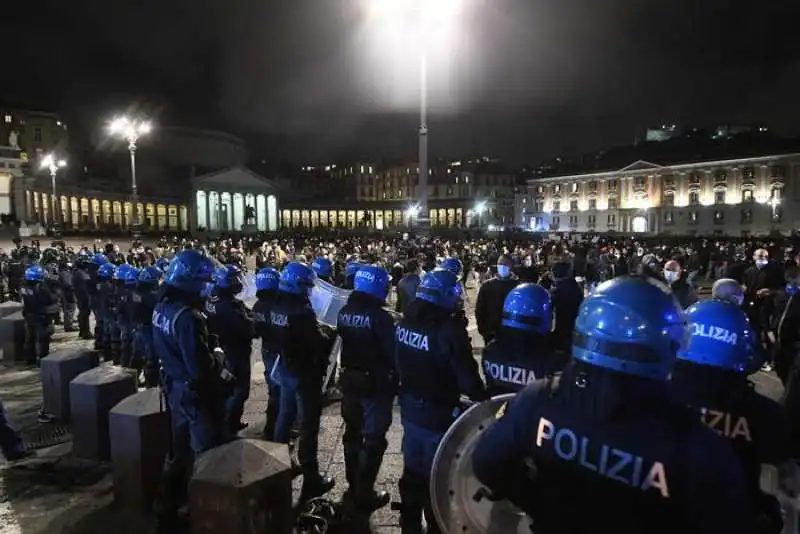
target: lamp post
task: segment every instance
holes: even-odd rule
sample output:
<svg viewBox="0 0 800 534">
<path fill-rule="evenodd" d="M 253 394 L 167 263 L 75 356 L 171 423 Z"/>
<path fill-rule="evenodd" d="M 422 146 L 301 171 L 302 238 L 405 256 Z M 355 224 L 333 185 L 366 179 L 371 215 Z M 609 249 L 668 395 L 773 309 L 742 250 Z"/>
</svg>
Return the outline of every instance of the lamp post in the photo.
<svg viewBox="0 0 800 534">
<path fill-rule="evenodd" d="M 486 210 L 486 202 L 481 202 L 476 205 L 475 212 L 477 213 L 478 217 L 478 225 L 479 229 L 482 229 L 482 220 L 483 214 Z"/>
<path fill-rule="evenodd" d="M 419 205 L 414 205 L 406 209 L 406 216 L 408 223 L 409 228 L 413 228 L 414 220 L 418 215 L 420 210 Z"/>
<path fill-rule="evenodd" d="M 373 10 L 379 12 L 381 16 L 398 19 L 410 14 L 415 17 L 419 30 L 418 41 L 420 45 L 419 70 L 420 74 L 420 109 L 418 169 L 419 195 L 417 207 L 417 213 L 422 215 L 417 218 L 417 225 L 422 233 L 427 233 L 430 227 L 428 204 L 428 181 L 429 175 L 428 150 L 428 43 L 430 35 L 435 31 L 439 30 L 444 22 L 454 19 L 464 0 L 370 0 L 370 4 Z"/>
<path fill-rule="evenodd" d="M 774 232 L 776 228 L 777 209 L 780 204 L 780 199 L 773 196 L 767 202 L 771 209 L 771 230 Z M 779 227 L 777 230 L 780 231 Z"/>
<path fill-rule="evenodd" d="M 108 130 L 111 135 L 127 140 L 130 156 L 130 160 L 132 179 L 132 192 L 131 196 L 133 207 L 133 228 L 132 235 L 134 240 L 138 241 L 141 236 L 141 221 L 139 213 L 139 202 L 136 175 L 136 156 L 137 142 L 140 137 L 151 132 L 152 127 L 149 121 L 141 120 L 134 120 L 124 116 L 115 118 L 109 125 Z"/>
<path fill-rule="evenodd" d="M 66 167 L 67 163 L 62 159 L 57 159 L 52 153 L 45 155 L 41 162 L 41 169 L 48 169 L 51 179 L 51 211 L 50 213 L 53 237 L 57 238 L 61 238 L 60 218 L 58 212 L 60 209 L 60 203 L 57 199 L 56 180 L 56 176 L 59 169 Z"/>
</svg>

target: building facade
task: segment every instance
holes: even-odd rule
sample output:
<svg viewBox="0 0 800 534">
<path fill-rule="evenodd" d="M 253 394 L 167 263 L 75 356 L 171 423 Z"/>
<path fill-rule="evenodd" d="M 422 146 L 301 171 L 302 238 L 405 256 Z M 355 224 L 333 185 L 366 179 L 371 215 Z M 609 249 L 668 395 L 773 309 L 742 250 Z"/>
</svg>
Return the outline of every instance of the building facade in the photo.
<svg viewBox="0 0 800 534">
<path fill-rule="evenodd" d="M 663 166 L 641 160 L 617 171 L 533 179 L 528 181 L 527 190 L 515 198 L 515 220 L 517 225 L 539 232 L 613 232 L 684 235 L 758 235 L 778 231 L 787 233 L 800 227 L 800 154 L 779 155 Z"/>
<path fill-rule="evenodd" d="M 14 109 L 0 106 L 0 143 L 5 144 L 18 149 L 33 159 L 39 154 L 52 152 L 65 153 L 69 146 L 69 136 L 67 126 L 61 119 L 58 114 L 46 112 Z"/>
</svg>

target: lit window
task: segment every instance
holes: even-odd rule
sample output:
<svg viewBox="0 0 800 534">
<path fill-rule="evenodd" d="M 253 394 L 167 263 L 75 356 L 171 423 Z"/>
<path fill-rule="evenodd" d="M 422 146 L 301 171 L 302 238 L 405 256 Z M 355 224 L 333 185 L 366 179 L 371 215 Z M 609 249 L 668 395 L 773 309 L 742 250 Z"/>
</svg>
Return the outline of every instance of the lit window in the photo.
<svg viewBox="0 0 800 534">
<path fill-rule="evenodd" d="M 41 142 L 42 140 L 42 132 L 41 128 L 38 127 L 34 129 L 34 141 Z"/>
<path fill-rule="evenodd" d="M 12 121 L 12 117 L 10 114 L 6 114 L 4 119 L 5 121 L 5 123 L 10 124 Z"/>
</svg>

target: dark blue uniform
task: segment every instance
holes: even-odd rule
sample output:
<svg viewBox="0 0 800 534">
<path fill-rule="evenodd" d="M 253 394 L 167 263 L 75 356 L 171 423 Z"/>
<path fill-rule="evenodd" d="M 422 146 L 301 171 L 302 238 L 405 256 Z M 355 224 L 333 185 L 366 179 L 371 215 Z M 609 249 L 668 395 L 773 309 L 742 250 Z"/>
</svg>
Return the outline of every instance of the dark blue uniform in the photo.
<svg viewBox="0 0 800 534">
<path fill-rule="evenodd" d="M 61 296 L 61 303 L 63 316 L 64 332 L 71 332 L 75 330 L 74 325 L 74 320 L 76 304 L 76 298 L 71 265 L 67 263 L 61 263 L 59 266 L 58 275 L 59 285 Z"/>
<path fill-rule="evenodd" d="M 32 365 L 48 355 L 51 338 L 54 331 L 52 324 L 52 318 L 58 310 L 56 299 L 46 286 L 41 282 L 24 281 L 20 290 L 23 304 L 23 316 L 25 320 L 25 334 L 24 349 L 26 362 Z"/>
<path fill-rule="evenodd" d="M 341 411 L 345 426 L 343 441 L 347 478 L 351 496 L 358 500 L 365 501 L 374 495 L 374 486 L 387 445 L 386 434 L 392 422 L 392 406 L 396 388 L 396 374 L 394 370 L 395 334 L 393 320 L 387 311 L 383 309 L 382 302 L 373 296 L 362 292 L 353 292 L 338 315 L 337 330 L 342 340 L 340 387 L 343 395 Z"/>
<path fill-rule="evenodd" d="M 133 343 L 133 353 L 134 367 L 144 371 L 145 384 L 149 387 L 155 387 L 159 381 L 159 364 L 153 346 L 153 337 L 152 318 L 155 307 L 159 299 L 160 292 L 157 285 L 152 286 L 140 284 L 130 295 L 131 319 L 135 333 Z"/>
<path fill-rule="evenodd" d="M 132 316 L 133 310 L 133 303 L 131 297 L 135 287 L 126 283 L 118 286 L 116 295 L 117 325 L 119 332 L 120 361 L 123 366 L 130 368 L 134 367 L 133 356 L 133 339 L 135 334 Z"/>
<path fill-rule="evenodd" d="M 261 338 L 261 353 L 265 371 L 265 378 L 268 390 L 268 395 L 266 413 L 266 422 L 263 434 L 266 440 L 274 441 L 275 427 L 280 407 L 280 374 L 277 368 L 278 352 L 274 346 L 270 337 L 270 330 L 268 320 L 271 310 L 275 303 L 277 296 L 277 291 L 260 291 L 257 295 L 258 301 L 254 304 L 252 312 L 256 336 Z"/>
<path fill-rule="evenodd" d="M 553 350 L 551 337 L 501 326 L 496 332 L 494 338 L 482 352 L 482 366 L 489 396 L 518 392 L 524 387 L 540 378 L 551 375 L 563 369 L 569 359 L 569 355 Z"/>
<path fill-rule="evenodd" d="M 90 323 L 89 318 L 91 311 L 91 295 L 90 290 L 93 284 L 89 271 L 89 264 L 80 261 L 72 272 L 72 286 L 74 291 L 78 312 L 77 316 L 79 335 L 82 339 L 91 339 Z"/>
<path fill-rule="evenodd" d="M 234 434 L 239 431 L 245 403 L 249 395 L 251 380 L 251 371 L 250 358 L 252 350 L 252 341 L 255 335 L 253 322 L 243 302 L 237 299 L 229 289 L 215 288 L 207 300 L 206 307 L 210 333 L 216 336 L 219 345 L 225 353 L 227 365 L 235 378 L 231 394 L 226 401 L 226 418 L 229 430 Z"/>
<path fill-rule="evenodd" d="M 435 528 L 435 521 L 431 512 L 428 481 L 435 451 L 445 432 L 460 412 L 460 398 L 462 394 L 479 401 L 486 396 L 468 336 L 461 320 L 453 317 L 452 312 L 417 298 L 408 307 L 396 330 L 396 363 L 400 381 L 399 401 L 404 432 L 403 441 L 404 469 L 399 488 L 402 502 L 401 527 L 413 528 L 420 523 L 423 507 L 430 530 Z M 439 532 L 437 528 L 428 532 Z"/>
<path fill-rule="evenodd" d="M 700 533 L 752 533 L 751 516 L 740 469 L 727 443 L 709 431 L 686 409 L 669 403 L 661 385 L 655 382 L 635 385 L 628 379 L 624 385 L 606 371 L 594 377 L 588 368 L 567 369 L 560 380 L 546 379 L 526 387 L 507 407 L 496 422 L 486 430 L 473 453 L 473 467 L 476 477 L 498 497 L 508 499 L 532 517 L 534 532 Z M 640 402 L 624 405 L 606 404 L 596 390 L 612 386 L 626 389 L 628 394 L 638 387 Z"/>
</svg>

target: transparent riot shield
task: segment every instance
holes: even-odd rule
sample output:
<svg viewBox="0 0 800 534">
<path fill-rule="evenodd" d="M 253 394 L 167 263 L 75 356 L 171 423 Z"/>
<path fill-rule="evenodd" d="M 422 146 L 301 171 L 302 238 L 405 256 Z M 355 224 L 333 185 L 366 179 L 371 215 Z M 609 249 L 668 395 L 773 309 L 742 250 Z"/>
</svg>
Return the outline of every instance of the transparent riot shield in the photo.
<svg viewBox="0 0 800 534">
<path fill-rule="evenodd" d="M 341 309 L 346 303 L 350 295 L 351 291 L 338 288 L 328 283 L 321 280 L 317 280 L 311 294 L 310 298 L 311 304 L 320 323 L 324 324 L 335 329 L 337 325 L 337 320 L 338 314 Z"/>
<path fill-rule="evenodd" d="M 433 508 L 438 524 L 444 533 L 498 534 L 531 534 L 530 520 L 525 514 L 506 501 L 493 501 L 485 488 L 473 474 L 471 455 L 483 431 L 501 414 L 506 404 L 515 395 L 509 394 L 496 397 L 471 407 L 452 425 L 440 443 L 433 462 L 430 480 L 430 490 Z"/>
</svg>

